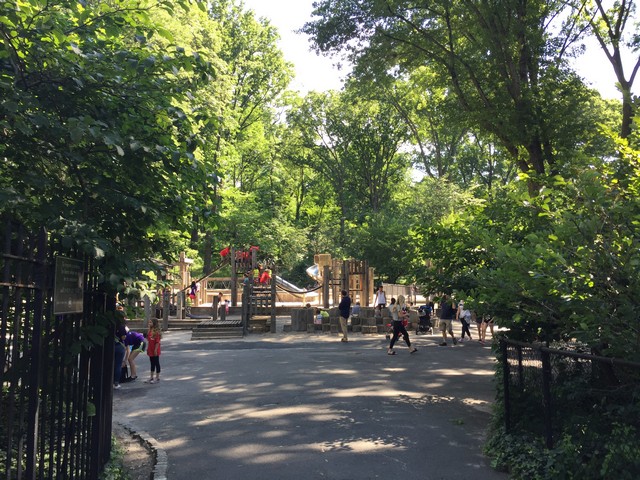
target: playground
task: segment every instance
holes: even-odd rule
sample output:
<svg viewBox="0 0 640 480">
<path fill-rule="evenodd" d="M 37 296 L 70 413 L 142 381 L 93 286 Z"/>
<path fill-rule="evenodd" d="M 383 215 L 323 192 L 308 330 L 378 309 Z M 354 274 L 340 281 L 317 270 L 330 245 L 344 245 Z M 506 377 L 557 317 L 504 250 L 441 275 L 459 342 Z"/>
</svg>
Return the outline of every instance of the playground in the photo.
<svg viewBox="0 0 640 480">
<path fill-rule="evenodd" d="M 183 254 L 169 276 L 173 283 L 155 308 L 156 316 L 163 319 L 163 329 L 192 328 L 194 339 L 206 339 L 244 336 L 251 333 L 286 332 L 314 332 L 318 330 L 333 333 L 337 331 L 339 321 L 337 308 L 342 290 L 346 290 L 354 303 L 358 302 L 362 308 L 361 315 L 353 318 L 349 330 L 356 333 L 384 333 L 390 320 L 387 310 L 377 315 L 371 306 L 374 298 L 374 269 L 365 261 L 350 259 L 336 259 L 327 254 L 314 255 L 314 264 L 305 269 L 314 286 L 310 288 L 302 288 L 279 276 L 273 263 L 258 256 L 259 248 L 253 246 L 243 251 L 228 247 L 220 252 L 221 262 L 206 275 L 199 278 L 192 278 L 191 267 L 194 262 Z M 426 302 L 413 286 L 383 284 L 388 297 L 403 295 L 410 302 Z M 314 326 L 315 311 L 317 307 L 330 313 L 323 325 Z M 278 327 L 276 319 L 286 316 L 292 320 Z M 411 313 L 412 328 L 417 326 L 418 319 L 416 311 Z M 230 272 L 229 276 L 218 276 L 217 272 L 223 269 Z M 148 307 L 148 315 L 153 309 Z"/>
</svg>

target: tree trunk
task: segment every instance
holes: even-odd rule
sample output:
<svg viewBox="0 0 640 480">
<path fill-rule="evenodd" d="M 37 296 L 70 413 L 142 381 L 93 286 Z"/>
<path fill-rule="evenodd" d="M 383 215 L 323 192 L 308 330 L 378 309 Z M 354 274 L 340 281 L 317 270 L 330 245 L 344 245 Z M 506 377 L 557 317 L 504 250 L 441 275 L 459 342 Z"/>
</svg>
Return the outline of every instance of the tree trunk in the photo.
<svg viewBox="0 0 640 480">
<path fill-rule="evenodd" d="M 212 237 L 211 232 L 206 232 L 204 241 L 203 250 L 203 271 L 208 274 L 212 271 Z"/>
</svg>

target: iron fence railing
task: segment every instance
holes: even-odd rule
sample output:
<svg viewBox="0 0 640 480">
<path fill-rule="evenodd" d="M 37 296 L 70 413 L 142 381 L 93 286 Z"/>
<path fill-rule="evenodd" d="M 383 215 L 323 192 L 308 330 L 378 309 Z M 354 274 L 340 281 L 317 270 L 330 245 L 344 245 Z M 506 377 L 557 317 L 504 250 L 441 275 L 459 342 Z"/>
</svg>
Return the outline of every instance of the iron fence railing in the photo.
<svg viewBox="0 0 640 480">
<path fill-rule="evenodd" d="M 32 235 L 14 222 L 6 220 L 1 224 L 2 253 L 0 260 L 0 304 L 1 308 L 0 337 L 0 479 L 96 479 L 110 457 L 114 344 L 112 335 L 95 336 L 98 313 L 105 311 L 105 296 L 100 293 L 91 262 L 83 262 L 82 313 L 54 314 L 54 269 L 56 252 L 50 247 L 48 235 L 44 229 Z"/>
<path fill-rule="evenodd" d="M 541 344 L 531 344 L 500 338 L 500 356 L 502 371 L 505 428 L 507 432 L 524 431 L 543 437 L 547 447 L 551 448 L 564 433 L 581 435 L 588 430 L 606 431 L 614 426 L 628 425 L 640 432 L 640 417 L 631 413 L 640 411 L 640 363 L 626 361 L 588 354 L 566 345 L 562 348 L 550 348 Z"/>
</svg>

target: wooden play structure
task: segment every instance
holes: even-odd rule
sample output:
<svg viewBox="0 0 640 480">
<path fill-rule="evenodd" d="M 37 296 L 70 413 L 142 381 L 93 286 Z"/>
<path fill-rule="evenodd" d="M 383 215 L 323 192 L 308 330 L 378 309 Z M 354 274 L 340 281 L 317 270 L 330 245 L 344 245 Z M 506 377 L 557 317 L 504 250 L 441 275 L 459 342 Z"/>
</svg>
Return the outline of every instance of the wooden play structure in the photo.
<svg viewBox="0 0 640 480">
<path fill-rule="evenodd" d="M 273 270 L 273 265 L 261 264 L 258 258 L 258 246 L 243 250 L 230 247 L 221 251 L 221 262 L 211 273 L 199 279 L 192 280 L 191 272 L 192 261 L 181 253 L 179 263 L 174 266 L 174 282 L 172 294 L 178 319 L 182 319 L 190 307 L 211 306 L 215 318 L 218 311 L 218 295 L 223 293 L 223 289 L 212 290 L 209 286 L 226 281 L 225 295 L 232 307 L 242 306 L 242 322 L 245 333 L 275 331 L 276 313 L 276 301 L 284 302 L 278 297 L 287 297 L 287 303 L 307 303 L 307 295 L 313 298 L 313 303 L 326 308 L 337 306 L 343 289 L 348 291 L 353 303 L 358 302 L 364 307 L 370 304 L 374 290 L 373 275 L 375 270 L 365 261 L 350 259 L 333 259 L 330 254 L 319 254 L 314 256 L 315 264 L 307 271 L 318 283 L 317 287 L 307 290 L 300 289 L 271 273 L 271 280 L 267 282 L 259 281 L 265 269 Z M 226 265 L 230 265 L 230 278 L 212 278 L 213 273 Z M 199 286 L 194 299 L 189 298 L 190 286 L 193 280 Z"/>
<path fill-rule="evenodd" d="M 315 264 L 318 266 L 319 278 L 322 284 L 321 303 L 325 308 L 329 308 L 332 303 L 336 305 L 339 298 L 340 300 L 340 291 L 344 289 L 348 291 L 353 303 L 360 302 L 362 306 L 369 306 L 374 290 L 374 269 L 368 265 L 368 261 L 364 261 L 351 259 L 333 259 L 330 254 L 318 254 L 314 256 Z"/>
</svg>

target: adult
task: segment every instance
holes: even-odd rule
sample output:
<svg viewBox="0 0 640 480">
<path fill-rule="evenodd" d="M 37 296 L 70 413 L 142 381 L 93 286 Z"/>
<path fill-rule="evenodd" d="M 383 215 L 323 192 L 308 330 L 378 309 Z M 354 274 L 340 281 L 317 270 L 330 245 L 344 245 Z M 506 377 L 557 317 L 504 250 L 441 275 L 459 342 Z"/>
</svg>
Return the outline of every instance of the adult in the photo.
<svg viewBox="0 0 640 480">
<path fill-rule="evenodd" d="M 442 298 L 440 308 L 441 309 L 439 325 L 442 333 L 443 339 L 442 343 L 438 344 L 441 346 L 447 346 L 447 331 L 450 335 L 455 346 L 457 341 L 453 333 L 452 326 L 453 320 L 455 316 L 455 307 L 451 299 L 445 294 Z"/>
<path fill-rule="evenodd" d="M 137 369 L 135 361 L 136 358 L 140 353 L 145 351 L 144 334 L 131 330 L 127 330 L 125 339 L 126 357 L 126 361 L 128 362 L 130 370 L 130 381 L 133 381 L 137 379 Z"/>
<path fill-rule="evenodd" d="M 461 336 L 460 341 L 463 342 L 466 334 L 469 338 L 469 340 L 472 340 L 471 334 L 469 329 L 471 318 L 471 312 L 467 309 L 465 307 L 464 301 L 460 300 L 456 313 L 456 320 L 460 320 L 462 327 L 462 332 Z"/>
<path fill-rule="evenodd" d="M 485 314 L 482 318 L 483 322 L 482 323 L 483 328 L 482 329 L 482 335 L 480 341 L 483 345 L 486 339 L 486 331 L 488 326 L 489 328 L 491 333 L 492 339 L 494 336 L 494 321 L 493 316 L 489 314 Z"/>
<path fill-rule="evenodd" d="M 404 321 L 409 315 L 404 296 L 400 295 L 397 301 L 393 298 L 391 299 L 390 312 L 392 317 L 393 329 L 393 333 L 387 354 L 390 355 L 395 355 L 396 353 L 393 349 L 394 344 L 398 339 L 401 334 L 411 353 L 415 353 L 418 349 L 411 346 L 411 344 L 408 333 L 404 325 Z"/>
<path fill-rule="evenodd" d="M 478 335 L 478 341 L 482 343 L 484 341 L 483 322 L 483 316 L 481 315 L 477 315 L 477 312 L 473 311 L 471 312 L 472 316 L 472 321 L 475 321 L 477 327 Z"/>
<path fill-rule="evenodd" d="M 341 293 L 342 297 L 338 307 L 340 312 L 340 316 L 339 320 L 343 336 L 341 340 L 343 342 L 348 342 L 347 323 L 350 315 L 351 305 L 351 300 L 346 290 L 342 290 Z"/>
<path fill-rule="evenodd" d="M 220 308 L 221 310 L 224 306 L 224 296 L 222 292 L 218 292 L 217 297 L 217 307 L 220 314 Z"/>
<path fill-rule="evenodd" d="M 114 389 L 120 389 L 120 380 L 122 373 L 122 369 L 126 354 L 125 341 L 126 336 L 125 319 L 123 309 L 117 308 L 121 305 L 117 305 L 116 316 L 116 322 L 114 336 L 115 347 L 114 356 Z"/>
<path fill-rule="evenodd" d="M 374 302 L 374 307 L 379 311 L 381 316 L 381 310 L 386 307 L 387 302 L 386 300 L 386 296 L 382 285 L 379 285 L 378 289 L 375 295 Z"/>
</svg>

